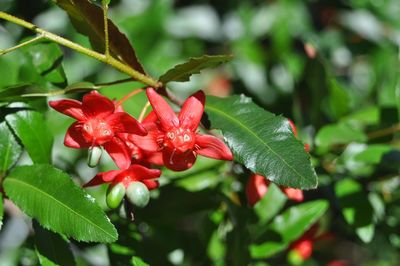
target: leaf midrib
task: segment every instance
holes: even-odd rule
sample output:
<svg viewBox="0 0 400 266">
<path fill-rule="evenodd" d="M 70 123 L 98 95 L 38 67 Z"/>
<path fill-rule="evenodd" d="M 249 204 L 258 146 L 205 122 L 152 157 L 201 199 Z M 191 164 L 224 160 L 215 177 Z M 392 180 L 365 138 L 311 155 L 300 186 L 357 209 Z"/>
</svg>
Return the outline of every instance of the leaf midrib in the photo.
<svg viewBox="0 0 400 266">
<path fill-rule="evenodd" d="M 3 166 L 0 172 L 0 173 L 4 173 L 6 172 L 8 167 L 7 166 L 9 158 L 11 148 L 12 144 L 11 143 L 11 139 L 9 138 L 6 139 L 8 140 L 7 147 L 4 159 Z M 11 132 L 10 133 L 11 135 Z"/>
<path fill-rule="evenodd" d="M 36 187 L 26 182 L 21 181 L 20 179 L 14 178 L 7 178 L 8 182 L 14 182 L 19 183 L 26 186 L 31 188 L 54 200 L 54 201 L 68 210 L 69 210 L 77 216 L 84 220 L 85 220 L 95 227 L 99 229 L 107 235 L 111 237 L 111 239 L 114 239 L 113 235 L 112 235 L 99 226 L 95 223 L 79 213 L 74 210 L 67 205 L 55 198 L 51 195 L 44 191 L 39 189 Z"/>
<path fill-rule="evenodd" d="M 209 106 L 211 105 L 206 105 L 206 108 L 213 110 L 218 113 L 237 123 L 240 126 L 254 136 L 270 150 L 274 153 L 274 155 L 284 162 L 284 164 L 288 166 L 291 170 L 304 180 L 306 180 L 307 185 L 308 184 L 307 179 L 302 175 L 294 168 L 286 162 L 286 160 L 277 153 L 269 146 L 267 142 L 265 142 L 256 134 L 249 128 L 238 120 L 226 113 L 221 111 L 215 107 Z"/>
</svg>

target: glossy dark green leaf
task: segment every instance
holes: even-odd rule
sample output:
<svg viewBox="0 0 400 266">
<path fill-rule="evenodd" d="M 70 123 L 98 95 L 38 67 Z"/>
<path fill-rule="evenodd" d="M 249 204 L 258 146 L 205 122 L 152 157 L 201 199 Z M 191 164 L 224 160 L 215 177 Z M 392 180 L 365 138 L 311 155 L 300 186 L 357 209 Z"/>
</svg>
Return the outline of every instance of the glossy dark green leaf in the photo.
<svg viewBox="0 0 400 266">
<path fill-rule="evenodd" d="M 53 140 L 53 136 L 51 135 L 47 125 L 41 113 L 33 111 L 24 110 L 6 116 L 6 120 L 9 125 L 20 139 L 27 151 L 31 158 L 33 162 L 38 163 L 47 163 L 51 162 L 51 155 Z"/>
<path fill-rule="evenodd" d="M 20 146 L 14 137 L 11 131 L 5 122 L 1 122 L 0 125 L 0 176 L 3 176 L 9 168 L 15 164 L 19 158 L 21 154 L 21 148 Z"/>
<path fill-rule="evenodd" d="M 360 184 L 353 180 L 349 179 L 344 179 L 335 184 L 335 188 L 336 196 L 338 197 L 340 206 L 341 206 L 343 215 L 348 224 L 354 227 L 358 236 L 359 236 L 361 240 L 365 242 L 369 242 L 372 240 L 374 233 L 373 214 L 373 210 L 367 195 L 363 190 Z"/>
<path fill-rule="evenodd" d="M 63 266 L 75 265 L 75 261 L 70 247 L 66 241 L 59 235 L 46 229 L 41 226 L 35 221 L 33 221 L 33 226 L 35 234 L 34 236 L 35 244 L 36 249 L 39 254 L 39 259 L 42 265 L 47 264 L 51 264 Z"/>
<path fill-rule="evenodd" d="M 280 215 L 276 217 L 272 222 L 267 233 L 266 237 L 268 237 L 268 232 L 271 236 L 275 232 L 279 237 L 274 240 L 267 241 L 260 244 L 254 244 L 249 247 L 253 258 L 265 258 L 271 256 L 284 249 L 292 242 L 297 239 L 317 221 L 318 221 L 328 208 L 328 202 L 324 200 L 317 200 L 310 202 L 304 203 L 290 208 Z"/>
<path fill-rule="evenodd" d="M 63 57 L 63 53 L 58 44 L 53 42 L 45 41 L 41 41 L 22 48 L 22 49 L 30 60 L 31 60 L 35 71 L 45 79 L 51 83 L 60 87 L 64 87 L 67 83 L 67 79 L 62 64 Z"/>
<path fill-rule="evenodd" d="M 233 56 L 229 55 L 205 55 L 201 57 L 190 58 L 187 62 L 177 65 L 171 69 L 161 76 L 158 80 L 165 84 L 172 81 L 177 81 L 182 82 L 190 80 L 191 75 L 199 73 L 203 69 L 216 67 L 223 63 L 227 62 L 232 60 Z"/>
<path fill-rule="evenodd" d="M 327 125 L 321 128 L 317 134 L 315 141 L 316 145 L 320 147 L 329 147 L 334 145 L 347 144 L 354 141 L 357 142 L 366 142 L 367 138 L 363 131 L 349 124 L 345 123 L 339 123 L 337 124 Z"/>
<path fill-rule="evenodd" d="M 8 197 L 28 215 L 38 220 L 42 226 L 56 232 L 80 241 L 112 242 L 117 240 L 117 232 L 105 214 L 97 204 L 94 199 L 83 190 L 75 184 L 69 176 L 63 172 L 49 165 L 34 165 L 30 166 L 21 166 L 14 169 L 4 181 L 4 188 Z"/>
<path fill-rule="evenodd" d="M 283 117 L 272 114 L 259 107 L 250 100 L 252 99 L 242 96 L 232 96 L 224 99 L 210 96 L 207 100 L 205 109 L 212 128 L 216 128 L 222 131 L 224 138 L 234 155 L 234 160 L 243 164 L 253 172 L 264 176 L 271 181 L 279 185 L 303 189 L 309 189 L 317 187 L 317 178 L 314 170 L 311 165 L 309 155 L 305 152 L 303 144 L 295 138 L 289 124 L 288 120 Z"/>
<path fill-rule="evenodd" d="M 105 44 L 104 29 L 103 10 L 99 7 L 91 3 L 87 0 L 53 0 L 55 3 L 67 12 L 74 26 L 78 32 L 88 37 L 94 49 L 103 54 L 105 50 L 104 42 Z M 136 70 L 142 73 L 145 73 L 143 68 L 139 62 L 135 52 L 125 34 L 121 33 L 115 24 L 108 18 L 110 52 L 113 56 L 122 60 Z"/>
</svg>

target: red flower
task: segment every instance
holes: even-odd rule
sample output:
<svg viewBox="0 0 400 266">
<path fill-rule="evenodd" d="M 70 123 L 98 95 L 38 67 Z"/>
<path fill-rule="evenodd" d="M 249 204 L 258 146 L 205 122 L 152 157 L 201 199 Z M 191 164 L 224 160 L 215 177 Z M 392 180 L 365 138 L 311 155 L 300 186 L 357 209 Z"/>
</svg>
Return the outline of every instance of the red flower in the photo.
<svg viewBox="0 0 400 266">
<path fill-rule="evenodd" d="M 103 146 L 118 166 L 122 169 L 128 168 L 131 162 L 126 144 L 118 136 L 119 133 L 126 133 L 142 135 L 146 135 L 146 131 L 139 123 L 139 122 L 125 112 L 116 111 L 114 103 L 109 99 L 101 95 L 96 90 L 84 95 L 82 102 L 76 100 L 66 99 L 55 101 L 50 101 L 49 105 L 57 111 L 76 119 L 77 121 L 70 126 L 66 134 L 64 141 L 65 145 L 72 148 L 87 148 L 97 146 Z"/>
<path fill-rule="evenodd" d="M 205 95 L 200 91 L 191 96 L 185 101 L 179 114 L 177 115 L 163 98 L 152 88 L 148 88 L 146 92 L 153 109 L 153 111 L 143 124 L 149 133 L 148 137 L 133 137 L 136 139 L 135 144 L 145 150 L 161 151 L 164 165 L 168 168 L 177 171 L 182 171 L 189 168 L 194 164 L 197 154 L 216 159 L 229 160 L 234 159 L 230 150 L 220 139 L 210 135 L 201 135 L 196 133 L 201 118 L 204 111 Z"/>
<path fill-rule="evenodd" d="M 99 173 L 94 177 L 90 181 L 83 186 L 86 187 L 99 185 L 105 183 L 112 183 L 113 186 L 118 183 L 122 183 L 127 189 L 131 182 L 138 181 L 136 182 L 141 182 L 146 185 L 149 190 L 157 188 L 159 184 L 155 179 L 161 175 L 161 171 L 157 169 L 148 169 L 147 167 L 137 164 L 132 164 L 128 169 L 122 170 L 113 170 L 105 172 Z"/>
<path fill-rule="evenodd" d="M 270 182 L 263 176 L 256 174 L 252 174 L 249 178 L 246 185 L 246 194 L 248 201 L 249 206 L 253 206 L 267 193 Z M 283 193 L 285 193 L 288 198 L 295 201 L 300 202 L 304 200 L 303 191 L 299 189 L 283 187 L 280 187 Z"/>
</svg>

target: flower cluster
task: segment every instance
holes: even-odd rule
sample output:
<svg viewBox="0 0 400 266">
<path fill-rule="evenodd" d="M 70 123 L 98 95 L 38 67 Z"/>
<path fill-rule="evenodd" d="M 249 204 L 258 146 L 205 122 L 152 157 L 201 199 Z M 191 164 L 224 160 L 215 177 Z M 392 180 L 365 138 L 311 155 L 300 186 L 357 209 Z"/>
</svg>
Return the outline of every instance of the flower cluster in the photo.
<svg viewBox="0 0 400 266">
<path fill-rule="evenodd" d="M 177 115 L 166 101 L 152 88 L 147 88 L 146 93 L 153 110 L 141 123 L 125 112 L 121 107 L 111 100 L 95 91 L 89 93 L 83 96 L 82 102 L 76 100 L 66 99 L 48 102 L 50 106 L 59 112 L 78 120 L 68 128 L 64 141 L 65 145 L 72 148 L 90 148 L 89 156 L 95 156 L 104 149 L 111 157 L 119 169 L 98 174 L 84 186 L 93 186 L 105 183 L 111 183 L 111 188 L 121 184 L 128 192 L 130 184 L 140 182 L 149 190 L 159 187 L 157 179 L 161 174 L 160 169 L 150 169 L 154 166 L 163 166 L 175 171 L 182 171 L 192 167 L 196 160 L 197 155 L 224 160 L 232 160 L 232 153 L 222 140 L 214 136 L 199 134 L 197 130 L 204 111 L 205 97 L 203 92 L 199 91 L 188 98 L 184 103 L 179 113 Z M 89 158 L 90 166 L 95 165 L 93 158 Z M 126 191 L 119 186 L 117 191 Z M 122 199 L 120 194 L 112 192 L 118 194 L 118 198 Z"/>
<path fill-rule="evenodd" d="M 267 193 L 268 187 L 271 183 L 265 177 L 257 174 L 251 174 L 247 181 L 246 188 L 246 194 L 249 206 L 253 206 Z M 290 199 L 301 203 L 304 199 L 303 190 L 287 187 L 280 187 L 283 193 Z M 293 133 L 296 137 L 298 136 L 297 129 L 293 122 L 290 120 L 288 120 L 291 127 Z M 304 149 L 309 153 L 309 148 L 308 144 L 304 144 Z"/>
</svg>

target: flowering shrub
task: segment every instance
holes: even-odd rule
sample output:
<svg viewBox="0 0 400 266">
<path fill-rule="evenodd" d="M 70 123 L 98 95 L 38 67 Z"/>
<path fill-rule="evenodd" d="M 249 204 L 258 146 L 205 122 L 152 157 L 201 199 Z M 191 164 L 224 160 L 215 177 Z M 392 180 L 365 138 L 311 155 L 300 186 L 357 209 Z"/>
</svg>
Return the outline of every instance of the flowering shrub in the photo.
<svg viewBox="0 0 400 266">
<path fill-rule="evenodd" d="M 397 265 L 399 260 L 399 159 L 398 48 L 399 44 L 396 1 L 324 1 L 225 1 L 223 5 L 207 1 L 187 1 L 69 0 L 35 1 L 9 0 L 0 3 L 0 265 L 239 265 Z"/>
</svg>

